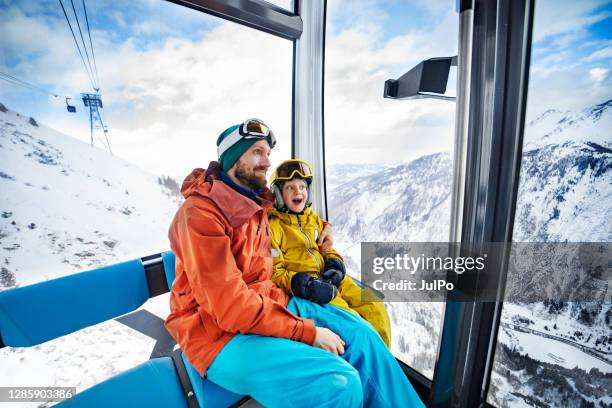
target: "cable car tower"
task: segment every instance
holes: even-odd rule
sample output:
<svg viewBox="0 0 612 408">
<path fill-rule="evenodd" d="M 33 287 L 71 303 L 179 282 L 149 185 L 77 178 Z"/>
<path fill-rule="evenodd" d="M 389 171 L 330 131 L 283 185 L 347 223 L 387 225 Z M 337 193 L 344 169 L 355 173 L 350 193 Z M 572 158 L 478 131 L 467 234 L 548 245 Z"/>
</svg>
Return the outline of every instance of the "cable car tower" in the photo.
<svg viewBox="0 0 612 408">
<path fill-rule="evenodd" d="M 79 16 L 72 0 L 70 2 L 72 9 L 77 30 L 73 29 L 72 24 L 62 0 L 58 0 L 60 5 L 78 52 L 88 76 L 91 85 L 95 93 L 82 93 L 81 95 L 85 108 L 89 107 L 90 129 L 90 143 L 93 147 L 93 140 L 94 128 L 99 128 L 103 130 L 107 146 L 110 153 L 112 153 L 107 136 L 108 129 L 103 122 L 99 108 L 103 108 L 101 96 L 99 92 L 101 88 L 98 73 L 97 66 L 91 34 L 90 26 L 86 7 L 85 0 L 82 1 L 82 8 L 85 21 L 84 27 L 87 29 L 87 36 L 89 40 L 89 50 L 82 30 Z M 70 105 L 66 99 L 67 110 L 74 113 L 76 108 Z M 77 41 L 77 31 L 81 42 Z"/>
<path fill-rule="evenodd" d="M 100 113 L 99 108 L 103 108 L 103 103 L 100 94 L 81 93 L 81 96 L 85 107 L 89 107 L 90 129 L 90 142 L 93 147 L 93 138 L 94 128 L 99 128 L 103 130 L 107 145 L 110 153 L 112 154 L 109 142 L 108 143 L 107 132 L 108 132 L 107 128 L 104 124 Z"/>
</svg>

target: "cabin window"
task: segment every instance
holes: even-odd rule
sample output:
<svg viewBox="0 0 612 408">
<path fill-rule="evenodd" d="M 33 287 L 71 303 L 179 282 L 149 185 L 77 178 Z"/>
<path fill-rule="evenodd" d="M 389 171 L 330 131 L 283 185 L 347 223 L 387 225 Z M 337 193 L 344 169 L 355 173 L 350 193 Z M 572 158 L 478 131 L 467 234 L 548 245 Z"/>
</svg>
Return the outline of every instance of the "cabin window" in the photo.
<svg viewBox="0 0 612 408">
<path fill-rule="evenodd" d="M 70 0 L 4 2 L 0 3 L 0 218 L 0 291 L 169 250 L 167 231 L 173 216 L 181 202 L 180 187 L 185 176 L 195 167 L 204 167 L 217 158 L 215 141 L 223 129 L 250 118 L 261 118 L 274 130 L 278 143 L 271 156 L 274 163 L 291 157 L 292 89 L 293 42 L 165 1 L 86 1 L 87 21 L 82 2 L 73 1 L 83 36 L 82 40 Z M 0 384 L 28 384 L 34 386 L 77 386 L 79 391 L 148 359 L 156 341 L 113 320 L 26 350 L 5 348 L 0 351 L 3 368 Z M 102 104 L 93 123 L 93 146 L 90 146 L 90 113 L 80 93 L 101 94 Z M 144 306 L 163 318 L 168 311 L 168 297 L 160 296 Z M 84 57 L 82 61 L 61 6 L 62 3 Z"/>
<path fill-rule="evenodd" d="M 2 204 L 0 208 L 2 287 L 22 285 L 168 250 L 167 229 L 181 198 L 179 190 L 184 177 L 195 167 L 204 167 L 217 158 L 215 141 L 223 129 L 252 117 L 263 119 L 273 130 L 279 143 L 270 156 L 274 163 L 291 157 L 292 42 L 165 1 L 136 1 L 129 4 L 110 1 L 86 2 L 93 56 L 82 3 L 74 4 L 90 59 L 87 59 L 70 2 L 63 2 L 85 60 L 80 57 L 59 1 L 9 3 L 2 6 L 0 102 L 9 110 L 1 113 L 1 173 Z M 85 107 L 80 93 L 96 94 L 93 88 L 99 88 L 103 107 L 97 108 L 102 120 L 93 120 L 93 147 L 89 146 L 91 137 L 89 108 Z M 69 105 L 77 109 L 75 113 L 67 111 Z"/>
<path fill-rule="evenodd" d="M 455 105 L 452 101 L 428 99 L 408 100 L 383 99 L 384 80 L 399 77 L 426 58 L 456 56 L 458 45 L 458 15 L 451 0 L 425 3 L 350 1 L 327 0 L 324 107 L 327 201 L 330 221 L 333 225 L 337 250 L 347 259 L 348 269 L 353 276 L 360 278 L 360 242 L 384 242 L 445 242 L 449 241 L 452 184 Z M 395 356 L 431 379 L 434 371 L 444 305 L 440 303 L 414 303 L 387 302 L 386 306 L 392 322 L 392 350 Z M 447 85 L 454 94 L 455 82 Z"/>
<path fill-rule="evenodd" d="M 560 2 L 553 0 L 538 0 L 535 8 L 527 103 L 520 180 L 514 221 L 513 238 L 514 243 L 575 243 L 606 242 L 612 241 L 612 226 L 610 220 L 612 145 L 612 82 L 610 74 L 612 27 L 611 4 L 584 2 Z M 611 403 L 612 390 L 609 379 L 612 372 L 612 306 L 608 292 L 607 301 L 598 301 L 600 287 L 560 286 L 563 280 L 550 274 L 558 271 L 556 260 L 550 259 L 556 270 L 546 272 L 546 267 L 537 268 L 537 275 L 509 276 L 507 281 L 532 282 L 519 292 L 520 287 L 508 284 L 497 339 L 487 401 L 498 407 L 523 406 L 605 406 Z M 570 291 L 583 290 L 582 300 L 571 298 Z M 552 301 L 536 294 L 548 291 L 553 295 Z M 511 257 L 510 262 L 521 262 Z"/>
</svg>

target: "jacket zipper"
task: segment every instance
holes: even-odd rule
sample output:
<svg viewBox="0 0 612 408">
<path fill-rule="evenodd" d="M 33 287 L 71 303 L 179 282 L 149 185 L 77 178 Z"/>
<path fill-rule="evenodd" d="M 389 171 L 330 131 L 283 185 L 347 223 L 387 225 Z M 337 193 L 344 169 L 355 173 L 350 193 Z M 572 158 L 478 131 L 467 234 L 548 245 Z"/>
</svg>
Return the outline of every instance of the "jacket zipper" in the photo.
<svg viewBox="0 0 612 408">
<path fill-rule="evenodd" d="M 307 250 L 311 256 L 312 256 L 316 263 L 319 268 L 320 272 L 322 267 L 314 253 L 311 250 L 313 247 L 312 243 L 309 236 L 308 236 L 302 228 L 302 226 L 301 221 L 298 214 L 296 214 L 297 222 L 298 220 L 298 225 L 300 232 L 302 232 L 306 238 L 308 242 L 308 246 Z"/>
</svg>

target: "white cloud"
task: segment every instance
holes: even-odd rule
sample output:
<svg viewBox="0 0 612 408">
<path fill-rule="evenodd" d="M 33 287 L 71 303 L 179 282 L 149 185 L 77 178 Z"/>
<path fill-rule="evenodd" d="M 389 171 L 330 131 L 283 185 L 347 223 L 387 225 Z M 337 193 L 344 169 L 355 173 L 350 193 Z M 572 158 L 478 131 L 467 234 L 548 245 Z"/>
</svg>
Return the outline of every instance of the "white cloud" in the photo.
<svg viewBox="0 0 612 408">
<path fill-rule="evenodd" d="M 176 37 L 163 30 L 155 46 L 143 50 L 138 44 L 146 35 L 118 43 L 117 36 L 99 29 L 93 32 L 105 106 L 104 112 L 114 153 L 155 173 L 182 174 L 215 158 L 215 139 L 222 129 L 249 117 L 259 117 L 267 121 L 280 139 L 274 160 L 285 159 L 290 153 L 292 46 L 290 42 L 231 23 L 224 22 L 194 39 Z M 452 150 L 455 103 L 436 100 L 399 101 L 381 98 L 385 79 L 398 77 L 425 58 L 456 55 L 458 16 L 451 6 L 443 9 L 447 12 L 437 25 L 422 31 L 409 30 L 404 34 L 382 40 L 384 27 L 375 24 L 385 16 L 380 2 L 351 2 L 346 9 L 335 9 L 339 2 L 329 2 L 328 21 L 333 25 L 335 13 L 350 12 L 356 23 L 341 31 L 328 30 L 326 47 L 325 96 L 326 151 L 328 163 L 349 162 L 395 162 L 434 152 Z M 7 18 L 0 31 L 15 50 L 26 50 L 39 58 L 24 60 L 16 69 L 21 73 L 35 75 L 38 83 L 54 83 L 56 90 L 73 95 L 87 88 L 87 77 L 65 24 L 15 14 Z M 530 109 L 535 112 L 551 107 L 580 108 L 609 99 L 611 84 L 607 71 L 588 71 L 566 51 L 532 59 L 529 95 Z M 567 10 L 561 11 L 540 7 L 536 16 L 536 32 L 548 21 L 578 16 L 584 17 L 577 22 L 554 21 L 554 26 L 539 31 L 540 39 L 550 35 L 563 35 L 556 42 L 573 41 L 584 34 L 585 24 L 601 18 L 594 10 L 599 3 L 568 4 Z M 81 120 L 67 114 L 43 116 L 50 125 L 88 141 L 89 131 L 82 106 L 77 106 Z M 154 33 L 157 19 L 153 19 L 135 31 Z M 203 20 L 203 14 L 191 11 L 182 17 Z M 24 36 L 21 27 L 26 27 L 36 36 Z M 591 55 L 605 55 L 604 47 Z M 591 44 L 605 47 L 610 45 L 599 41 Z M 62 100 L 57 109 L 65 111 Z"/>
<path fill-rule="evenodd" d="M 454 114 L 455 106 L 453 102 L 423 99 L 410 101 L 383 99 L 384 80 L 399 77 L 422 60 L 433 57 L 456 55 L 458 39 L 458 16 L 451 8 L 447 8 L 447 13 L 441 23 L 426 32 L 416 32 L 391 38 L 382 44 L 367 25 L 360 29 L 352 28 L 328 37 L 326 47 L 325 97 L 326 149 L 326 163 L 353 162 L 394 162 L 415 158 L 424 154 L 451 150 L 454 132 Z"/>
<path fill-rule="evenodd" d="M 535 41 L 533 45 L 528 93 L 528 105 L 527 112 L 528 120 L 533 119 L 549 108 L 561 110 L 580 110 L 609 100 L 612 96 L 612 84 L 606 68 L 593 66 L 592 62 L 609 58 L 610 48 L 610 40 L 590 37 L 589 31 L 592 25 L 608 17 L 609 13 L 599 11 L 602 5 L 610 1 L 585 1 L 577 2 L 537 1 L 534 19 L 534 33 Z M 585 57 L 581 56 L 587 49 L 591 54 Z"/>
<path fill-rule="evenodd" d="M 249 117 L 259 117 L 267 121 L 280 139 L 272 160 L 280 160 L 290 156 L 292 47 L 290 42 L 231 23 L 224 22 L 195 40 L 163 36 L 157 48 L 139 49 L 136 43 L 147 37 L 136 37 L 120 43 L 111 35 L 100 30 L 93 32 L 105 106 L 104 112 L 114 153 L 155 173 L 180 174 L 215 159 L 215 138 L 225 127 Z M 368 153 L 366 161 L 396 161 L 431 151 L 447 150 L 452 139 L 454 103 L 438 101 L 392 101 L 381 98 L 384 80 L 401 75 L 424 58 L 457 53 L 457 15 L 450 7 L 445 20 L 428 32 L 419 32 L 390 39 L 379 44 L 368 27 L 341 32 L 338 36 L 328 36 L 326 47 L 326 133 L 328 162 L 336 162 L 345 147 Z M 24 72 L 36 73 L 41 81 L 54 84 L 57 89 L 75 93 L 87 88 L 87 78 L 70 37 L 66 38 L 67 26 L 24 17 L 29 23 L 44 31 L 38 42 L 31 40 L 29 46 L 36 47 L 41 56 L 20 68 Z M 51 125 L 89 141 L 89 130 L 86 121 L 76 122 L 75 117 L 64 114 L 58 118 L 46 116 Z M 154 19 L 135 31 L 153 33 L 156 23 Z M 344 156 L 344 161 L 365 161 L 366 157 Z M 376 10 L 372 8 L 362 21 L 367 21 Z M 382 143 L 372 150 L 373 140 Z M 79 114 L 84 116 L 84 108 L 78 105 Z M 194 18 L 201 18 L 202 14 L 193 12 Z M 113 16 L 125 23 L 125 17 Z M 430 127 L 420 126 L 427 120 Z"/>
<path fill-rule="evenodd" d="M 569 0 L 550 0 L 546 1 L 537 1 L 534 17 L 535 21 L 534 26 L 534 42 L 537 43 L 551 36 L 566 34 L 577 34 L 586 27 L 610 17 L 610 13 L 596 11 L 601 7 L 609 2 L 609 0 L 583 0 L 579 1 Z"/>
<path fill-rule="evenodd" d="M 233 23 L 223 23 L 195 41 L 177 38 L 164 38 L 160 47 L 144 51 L 137 48 L 136 42 L 145 38 L 133 38 L 122 43 L 113 42 L 99 32 L 94 32 L 98 69 L 103 87 L 104 117 L 109 127 L 109 136 L 114 153 L 154 173 L 183 174 L 216 158 L 215 140 L 223 129 L 246 118 L 259 117 L 267 121 L 279 139 L 279 150 L 285 157 L 290 156 L 292 43 Z M 73 96 L 89 88 L 86 74 L 71 37 L 66 38 L 67 26 L 16 14 L 1 31 L 10 34 L 8 42 L 37 54 L 38 58 L 25 60 L 15 69 L 21 77 L 29 78 L 37 83 L 53 84 L 56 90 Z M 62 100 L 57 108 L 61 115 L 43 115 L 48 125 L 89 142 L 89 125 L 84 119 L 85 109 L 76 98 L 78 115 L 67 115 Z M 17 28 L 26 26 L 37 35 L 35 39 L 25 35 Z M 202 14 L 194 11 L 193 18 L 201 18 Z"/>
<path fill-rule="evenodd" d="M 556 109 L 561 111 L 572 110 L 580 110 L 609 100 L 612 95 L 612 82 L 609 76 L 604 77 L 596 70 L 594 75 L 584 65 L 574 64 L 572 65 L 559 66 L 553 71 L 531 71 L 529 81 L 527 116 L 528 121 L 533 119 L 548 109 Z M 593 75 L 602 79 L 598 81 L 594 81 Z"/>
<path fill-rule="evenodd" d="M 594 68 L 590 70 L 589 71 L 589 76 L 592 81 L 596 84 L 598 84 L 602 82 L 606 79 L 608 75 L 610 70 L 609 69 L 601 68 Z"/>
<path fill-rule="evenodd" d="M 612 46 L 607 46 L 607 47 L 599 49 L 591 54 L 583 60 L 588 61 L 593 61 L 612 58 Z"/>
</svg>

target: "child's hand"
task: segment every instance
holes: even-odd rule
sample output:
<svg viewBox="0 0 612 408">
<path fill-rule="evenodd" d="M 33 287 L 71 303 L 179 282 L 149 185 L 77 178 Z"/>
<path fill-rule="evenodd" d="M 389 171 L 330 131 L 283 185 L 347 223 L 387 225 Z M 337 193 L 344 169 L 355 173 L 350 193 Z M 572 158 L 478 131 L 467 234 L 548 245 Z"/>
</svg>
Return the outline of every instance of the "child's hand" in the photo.
<svg viewBox="0 0 612 408">
<path fill-rule="evenodd" d="M 329 258 L 325 263 L 324 267 L 324 271 L 322 277 L 325 281 L 329 282 L 335 286 L 335 287 L 339 287 L 340 284 L 345 277 L 346 271 L 344 264 L 340 259 L 334 258 Z"/>
<path fill-rule="evenodd" d="M 331 223 L 324 223 L 324 228 L 321 234 L 317 240 L 317 244 L 321 252 L 326 252 L 331 250 L 333 246 L 333 241 L 331 233 Z"/>
<path fill-rule="evenodd" d="M 332 331 L 326 328 L 322 327 L 315 327 L 316 333 L 315 340 L 313 346 L 317 347 L 330 352 L 337 355 L 344 353 L 344 349 L 345 343 L 339 336 Z"/>
<path fill-rule="evenodd" d="M 308 299 L 314 302 L 323 304 L 328 303 L 336 297 L 337 293 L 337 287 L 319 278 L 317 279 L 312 279 L 308 284 L 306 288 L 307 299 Z"/>
<path fill-rule="evenodd" d="M 322 275 L 322 279 L 326 282 L 328 282 L 336 287 L 340 287 L 339 286 L 345 276 L 346 275 L 339 270 L 335 269 L 327 269 Z"/>
<path fill-rule="evenodd" d="M 334 299 L 337 294 L 337 290 L 335 286 L 320 279 L 314 279 L 313 277 L 306 273 L 301 272 L 294 275 L 291 282 L 291 288 L 294 295 L 321 304 L 327 303 Z"/>
</svg>

